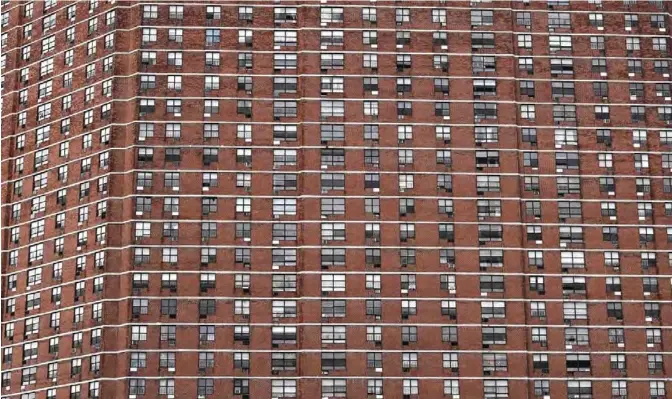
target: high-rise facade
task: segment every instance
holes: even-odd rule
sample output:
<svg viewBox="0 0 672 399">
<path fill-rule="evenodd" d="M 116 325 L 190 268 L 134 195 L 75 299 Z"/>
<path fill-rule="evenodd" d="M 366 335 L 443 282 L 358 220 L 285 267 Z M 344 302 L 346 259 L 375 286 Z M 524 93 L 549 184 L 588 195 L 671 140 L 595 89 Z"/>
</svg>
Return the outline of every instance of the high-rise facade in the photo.
<svg viewBox="0 0 672 399">
<path fill-rule="evenodd" d="M 2 399 L 125 398 L 453 398 L 666 398 L 672 396 L 672 125 L 670 2 L 642 0 L 454 1 L 152 1 L 2 1 Z"/>
</svg>

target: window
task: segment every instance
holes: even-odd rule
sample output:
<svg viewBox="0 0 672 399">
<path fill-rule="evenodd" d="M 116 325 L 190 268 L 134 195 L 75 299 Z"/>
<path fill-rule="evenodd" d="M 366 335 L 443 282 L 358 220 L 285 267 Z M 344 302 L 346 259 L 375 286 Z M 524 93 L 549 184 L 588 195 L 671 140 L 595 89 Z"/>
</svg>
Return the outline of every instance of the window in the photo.
<svg viewBox="0 0 672 399">
<path fill-rule="evenodd" d="M 474 118 L 475 122 L 479 122 L 483 120 L 492 119 L 497 119 L 497 103 L 474 103 L 473 107 L 474 113 Z"/>
<path fill-rule="evenodd" d="M 558 215 L 560 219 L 569 218 L 577 218 L 582 216 L 581 202 L 575 201 L 558 201 Z"/>
<path fill-rule="evenodd" d="M 624 25 L 627 31 L 628 30 L 632 30 L 627 28 L 631 28 L 636 27 L 639 25 L 639 16 L 636 14 L 625 14 L 624 17 Z"/>
<path fill-rule="evenodd" d="M 488 399 L 497 398 L 508 398 L 508 380 L 483 380 L 483 390 L 484 398 Z"/>
<path fill-rule="evenodd" d="M 272 305 L 273 317 L 296 317 L 297 310 L 297 306 L 296 301 L 273 301 Z M 343 309 L 345 308 L 345 303 L 342 303 Z M 323 308 L 323 314 L 324 312 L 324 306 Z"/>
<path fill-rule="evenodd" d="M 551 72 L 552 76 L 563 75 L 573 75 L 573 60 L 569 58 L 553 58 L 550 60 L 551 66 Z M 606 72 L 606 60 L 604 60 L 604 66 Z M 596 66 L 593 63 L 593 72 Z"/>
<path fill-rule="evenodd" d="M 605 50 L 605 38 L 602 36 L 591 36 L 590 39 L 590 48 L 593 50 L 601 50 L 601 51 Z"/>
<path fill-rule="evenodd" d="M 578 251 L 561 251 L 561 264 L 563 268 L 583 268 L 585 265 L 585 253 Z M 567 242 L 581 242 L 582 238 L 582 232 L 576 228 L 568 227 L 561 232 L 561 241 L 567 240 Z"/>
<path fill-rule="evenodd" d="M 668 107 L 662 106 L 661 107 L 657 107 L 657 112 L 658 118 L 659 120 L 668 122 L 672 121 L 672 107 Z"/>
<path fill-rule="evenodd" d="M 457 398 L 460 396 L 459 385 L 459 380 L 455 379 L 447 379 L 449 380 L 444 380 L 444 395 L 450 398 Z"/>
<path fill-rule="evenodd" d="M 498 128 L 496 127 L 476 126 L 478 127 L 474 127 L 474 138 L 477 143 L 489 143 L 498 141 Z"/>
<path fill-rule="evenodd" d="M 532 47 L 532 35 L 528 34 L 518 34 L 517 37 L 517 44 L 519 49 L 531 49 Z"/>
<path fill-rule="evenodd" d="M 375 24 L 377 20 L 377 10 L 378 9 L 374 8 L 364 7 L 366 8 L 362 8 L 362 20 L 371 23 Z"/>
<path fill-rule="evenodd" d="M 569 13 L 560 12 L 548 12 L 548 23 L 549 29 L 562 28 L 569 28 L 571 24 L 570 15 Z"/>
<path fill-rule="evenodd" d="M 346 285 L 345 275 L 334 275 L 331 274 L 327 275 L 321 275 L 321 282 L 322 292 L 345 292 L 345 283 Z"/>
<path fill-rule="evenodd" d="M 343 101 L 322 100 L 320 103 L 321 111 L 321 118 L 334 117 L 343 117 L 345 112 L 345 102 Z"/>
<path fill-rule="evenodd" d="M 321 266 L 345 266 L 345 249 L 333 248 L 323 248 L 321 251 Z M 294 252 L 287 265 L 295 266 L 295 262 L 296 258 Z"/>
<path fill-rule="evenodd" d="M 377 31 L 363 31 L 362 34 L 362 43 L 366 45 L 376 46 L 378 42 L 378 38 Z"/>
<path fill-rule="evenodd" d="M 419 380 L 415 379 L 403 379 L 402 386 L 402 391 L 404 395 L 418 395 L 419 393 Z"/>
<path fill-rule="evenodd" d="M 592 13 L 588 14 L 589 18 L 589 22 L 591 26 L 599 28 L 604 26 L 604 21 L 603 14 L 599 13 Z"/>
<path fill-rule="evenodd" d="M 669 74 L 670 69 L 669 65 L 669 61 L 665 60 L 655 60 L 654 63 L 654 69 L 655 73 L 660 74 Z"/>
<path fill-rule="evenodd" d="M 445 119 L 449 119 L 450 117 L 450 103 L 448 102 L 436 102 L 434 105 L 435 112 L 435 116 L 440 116 L 444 118 Z"/>
<path fill-rule="evenodd" d="M 544 327 L 534 327 L 531 332 L 532 336 L 532 342 L 535 343 L 539 343 L 544 348 L 547 344 L 547 329 Z"/>
<path fill-rule="evenodd" d="M 663 381 L 650 381 L 649 384 L 649 390 L 650 398 L 653 399 L 664 399 L 666 396 L 666 391 L 665 382 Z"/>
<path fill-rule="evenodd" d="M 322 371 L 341 370 L 345 370 L 346 366 L 346 352 L 323 352 L 321 355 L 321 365 Z"/>
<path fill-rule="evenodd" d="M 567 391 L 568 397 L 577 398 L 592 398 L 592 382 L 584 380 L 576 381 L 571 381 L 571 380 L 567 382 Z"/>
<path fill-rule="evenodd" d="M 528 119 L 529 120 L 534 121 L 536 117 L 535 105 L 529 104 L 524 104 L 520 105 L 520 117 L 524 119 Z"/>
<path fill-rule="evenodd" d="M 322 326 L 321 340 L 323 344 L 346 344 L 346 326 Z"/>
<path fill-rule="evenodd" d="M 447 22 L 447 14 L 446 10 L 442 9 L 432 9 L 431 12 L 432 19 L 432 23 L 438 23 L 442 25 L 442 26 L 446 24 Z"/>
<path fill-rule="evenodd" d="M 532 17 L 530 12 L 517 12 L 516 15 L 516 24 L 520 26 L 525 26 L 526 28 L 530 28 L 532 24 Z"/>
<path fill-rule="evenodd" d="M 401 54 L 396 56 L 396 63 L 397 71 L 400 72 L 404 71 L 406 69 L 410 69 L 412 65 L 412 56 L 408 54 Z"/>
<path fill-rule="evenodd" d="M 377 54 L 364 54 L 363 57 L 363 63 L 362 67 L 365 68 L 377 69 L 378 67 L 378 58 Z"/>
<path fill-rule="evenodd" d="M 329 54 L 320 54 L 320 65 L 321 69 L 325 70 L 332 69 L 344 69 L 344 54 L 339 54 L 331 53 Z"/>
<path fill-rule="evenodd" d="M 587 328 L 580 327 L 576 328 L 565 328 L 565 345 L 575 345 L 582 346 L 589 345 L 589 331 Z"/>
<path fill-rule="evenodd" d="M 253 21 L 253 7 L 238 7 L 238 19 L 242 21 L 251 22 Z"/>
<path fill-rule="evenodd" d="M 485 48 L 490 49 L 495 47 L 495 34 L 487 32 L 480 32 L 476 33 L 471 33 L 471 43 L 472 49 L 477 51 L 478 49 Z"/>
<path fill-rule="evenodd" d="M 626 40 L 626 50 L 629 52 L 635 51 L 639 51 L 641 49 L 640 44 L 640 38 L 636 37 L 627 37 Z"/>
<path fill-rule="evenodd" d="M 410 22 L 411 14 L 411 10 L 407 8 L 396 8 L 395 11 L 395 21 L 397 25 Z"/>
<path fill-rule="evenodd" d="M 347 397 L 347 379 L 323 379 L 321 385 L 321 393 L 322 397 L 332 398 L 335 397 Z"/>
<path fill-rule="evenodd" d="M 566 35 L 549 35 L 549 51 L 554 52 L 565 50 L 572 50 L 572 36 Z M 591 49 L 593 45 L 593 41 L 591 36 Z"/>
<path fill-rule="evenodd" d="M 296 93 L 297 89 L 297 77 L 274 77 L 273 86 L 274 94 L 287 93 Z M 335 86 L 327 85 L 328 88 L 333 88 L 338 91 L 337 87 L 340 87 L 340 92 L 342 92 L 343 84 L 343 78 L 336 78 L 322 77 L 322 90 L 325 91 L 325 80 L 334 79 L 340 79 L 340 86 L 337 81 Z"/>
<path fill-rule="evenodd" d="M 494 318 L 504 318 L 506 315 L 506 306 L 505 302 L 485 301 L 481 303 L 481 316 L 483 319 Z"/>
<path fill-rule="evenodd" d="M 166 100 L 166 112 L 169 113 L 173 114 L 178 117 L 181 112 L 182 108 L 182 101 L 177 99 L 168 99 L 170 100 Z"/>
<path fill-rule="evenodd" d="M 560 81 L 555 81 L 551 82 L 552 94 L 554 98 L 562 97 L 566 96 L 567 97 L 574 97 L 574 82 Z"/>
<path fill-rule="evenodd" d="M 652 40 L 652 47 L 654 51 L 659 51 L 663 53 L 667 53 L 667 39 L 664 37 L 653 37 Z"/>
<path fill-rule="evenodd" d="M 41 50 L 43 55 L 49 52 L 54 50 L 56 45 L 56 38 L 55 36 L 51 36 L 41 41 Z M 30 46 L 26 48 L 30 49 Z"/>
<path fill-rule="evenodd" d="M 169 18 L 179 20 L 183 19 L 184 15 L 184 7 L 182 6 L 170 6 L 169 9 Z"/>
<path fill-rule="evenodd" d="M 471 24 L 472 28 L 475 27 L 480 26 L 493 25 L 494 21 L 493 12 L 492 10 L 471 10 Z"/>
<path fill-rule="evenodd" d="M 565 320 L 582 319 L 587 319 L 587 303 L 583 302 L 563 302 L 563 314 Z"/>
<path fill-rule="evenodd" d="M 363 87 L 364 91 L 369 92 L 373 92 L 378 90 L 379 89 L 378 82 L 378 78 L 370 77 L 364 77 L 363 80 Z M 405 83 L 404 78 L 398 78 L 397 81 L 398 90 L 404 90 L 407 86 L 403 83 L 404 81 Z M 401 88 L 399 85 L 401 79 L 402 84 Z"/>
<path fill-rule="evenodd" d="M 662 31 L 666 28 L 665 17 L 664 15 L 660 14 L 653 14 L 651 15 L 650 16 L 650 26 L 653 28 L 657 28 L 661 30 Z"/>
<path fill-rule="evenodd" d="M 345 130 L 344 125 L 320 125 L 320 137 L 322 142 L 329 141 L 341 141 L 345 139 Z"/>
<path fill-rule="evenodd" d="M 297 381 L 290 379 L 280 379 L 276 380 L 271 380 L 271 399 L 282 398 L 287 398 L 296 397 L 297 391 Z M 234 386 L 234 394 L 238 394 L 244 391 L 238 391 Z M 247 384 L 244 392 L 248 393 Z"/>
<path fill-rule="evenodd" d="M 655 88 L 656 92 L 656 96 L 661 97 L 670 97 L 672 94 L 671 85 L 668 83 L 656 83 Z M 639 97 L 643 96 L 644 89 L 643 88 L 643 84 L 639 84 L 638 89 L 636 95 L 641 96 Z"/>
<path fill-rule="evenodd" d="M 320 10 L 320 22 L 325 24 L 330 23 L 342 23 L 344 19 L 343 8 L 337 7 L 322 7 Z"/>
<path fill-rule="evenodd" d="M 172 66 L 181 67 L 183 63 L 182 53 L 180 52 L 169 52 L 167 55 L 167 61 L 168 65 Z"/>
<path fill-rule="evenodd" d="M 157 41 L 157 29 L 153 28 L 143 28 L 142 33 L 142 43 L 145 44 L 155 42 Z"/>
<path fill-rule="evenodd" d="M 600 119 L 604 121 L 608 121 L 610 118 L 610 110 L 609 106 L 601 105 L 599 105 L 594 107 L 595 119 Z"/>
<path fill-rule="evenodd" d="M 484 175 L 477 175 L 477 192 L 500 192 L 500 176 Z"/>
<path fill-rule="evenodd" d="M 140 78 L 140 88 L 143 89 L 152 89 L 156 87 L 156 76 L 154 75 L 141 75 Z"/>
<path fill-rule="evenodd" d="M 273 352 L 271 358 L 271 366 L 272 370 L 277 371 L 281 371 L 296 370 L 296 365 L 297 361 L 296 357 L 296 353 L 290 352 Z"/>
<path fill-rule="evenodd" d="M 321 31 L 320 38 L 320 44 L 323 46 L 342 46 L 344 42 L 343 35 L 343 31 Z"/>
<path fill-rule="evenodd" d="M 483 353 L 482 358 L 482 368 L 484 372 L 504 371 L 508 371 L 508 364 L 507 355 L 504 353 Z"/>
<path fill-rule="evenodd" d="M 287 23 L 285 22 L 295 23 L 297 18 L 297 9 L 294 7 L 274 7 L 274 22 L 277 23 Z"/>
<path fill-rule="evenodd" d="M 376 101 L 364 101 L 363 104 L 363 114 L 366 116 L 378 116 L 378 102 Z"/>
<path fill-rule="evenodd" d="M 274 46 L 297 47 L 297 31 L 274 31 Z M 251 43 L 252 37 L 252 31 L 241 31 L 247 33 L 243 40 L 239 35 L 239 42 Z"/>
</svg>

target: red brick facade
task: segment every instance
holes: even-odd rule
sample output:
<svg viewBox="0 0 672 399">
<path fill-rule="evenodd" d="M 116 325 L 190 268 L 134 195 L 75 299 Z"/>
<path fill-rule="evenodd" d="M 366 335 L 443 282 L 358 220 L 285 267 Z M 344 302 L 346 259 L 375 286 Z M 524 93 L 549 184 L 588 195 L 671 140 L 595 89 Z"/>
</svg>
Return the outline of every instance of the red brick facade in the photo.
<svg viewBox="0 0 672 399">
<path fill-rule="evenodd" d="M 670 395 L 672 294 L 672 114 L 669 44 L 670 5 L 662 1 L 454 1 L 134 2 L 102 1 L 4 2 L 2 8 L 2 290 L 3 398 L 314 398 L 318 397 L 451 398 L 663 398 Z"/>
</svg>

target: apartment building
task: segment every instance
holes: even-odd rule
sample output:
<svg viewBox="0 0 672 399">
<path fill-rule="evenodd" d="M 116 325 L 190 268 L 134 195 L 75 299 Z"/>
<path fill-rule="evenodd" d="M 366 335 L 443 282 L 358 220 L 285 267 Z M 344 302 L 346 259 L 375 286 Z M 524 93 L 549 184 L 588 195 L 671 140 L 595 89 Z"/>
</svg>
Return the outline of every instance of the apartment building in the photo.
<svg viewBox="0 0 672 399">
<path fill-rule="evenodd" d="M 672 122 L 670 34 L 672 3 L 656 0 L 449 1 L 445 0 L 148 1 L 20 1 L 2 1 L 2 397 L 17 399 L 154 398 L 400 398 L 664 399 L 672 395 Z"/>
</svg>

